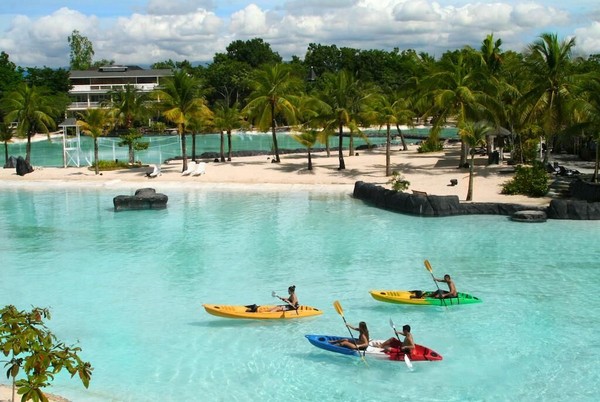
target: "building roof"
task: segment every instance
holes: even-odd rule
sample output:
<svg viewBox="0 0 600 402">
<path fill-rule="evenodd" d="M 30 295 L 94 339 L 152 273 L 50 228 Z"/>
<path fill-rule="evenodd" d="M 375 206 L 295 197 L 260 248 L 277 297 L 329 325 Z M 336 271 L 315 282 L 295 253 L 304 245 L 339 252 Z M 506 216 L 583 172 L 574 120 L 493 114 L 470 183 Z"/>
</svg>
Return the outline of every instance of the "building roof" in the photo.
<svg viewBox="0 0 600 402">
<path fill-rule="evenodd" d="M 164 77 L 174 75 L 171 69 L 142 69 L 136 66 L 118 66 L 112 65 L 110 66 L 104 66 L 97 69 L 83 70 L 74 70 L 70 71 L 70 78 L 95 78 L 134 77 Z"/>
</svg>

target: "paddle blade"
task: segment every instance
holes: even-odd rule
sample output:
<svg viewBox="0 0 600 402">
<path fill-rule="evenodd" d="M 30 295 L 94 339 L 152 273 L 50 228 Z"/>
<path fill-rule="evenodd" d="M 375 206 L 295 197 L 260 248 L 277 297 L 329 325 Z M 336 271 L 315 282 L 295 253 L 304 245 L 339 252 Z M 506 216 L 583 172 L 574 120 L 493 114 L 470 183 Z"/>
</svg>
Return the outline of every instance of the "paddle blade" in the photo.
<svg viewBox="0 0 600 402">
<path fill-rule="evenodd" d="M 342 316 L 344 315 L 342 307 L 339 301 L 337 301 L 337 300 L 333 302 L 333 305 L 338 314 Z"/>
<path fill-rule="evenodd" d="M 272 291 L 272 295 L 271 293 L 272 297 L 278 297 L 275 291 Z"/>
<path fill-rule="evenodd" d="M 425 260 L 424 263 L 426 268 L 429 272 L 433 274 L 431 265 L 428 260 Z"/>
<path fill-rule="evenodd" d="M 412 370 L 413 368 L 412 362 L 410 360 L 407 354 L 405 354 L 404 357 L 405 364 L 406 364 L 408 368 Z"/>
<path fill-rule="evenodd" d="M 394 323 L 390 317 L 389 322 L 390 326 L 395 330 L 396 329 Z"/>
</svg>

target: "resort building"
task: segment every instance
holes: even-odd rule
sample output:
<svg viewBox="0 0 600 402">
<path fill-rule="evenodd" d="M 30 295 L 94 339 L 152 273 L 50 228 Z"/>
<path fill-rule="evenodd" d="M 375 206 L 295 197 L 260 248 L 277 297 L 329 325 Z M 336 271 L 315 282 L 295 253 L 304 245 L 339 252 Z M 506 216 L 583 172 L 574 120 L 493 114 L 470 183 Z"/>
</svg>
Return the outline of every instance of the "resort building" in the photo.
<svg viewBox="0 0 600 402">
<path fill-rule="evenodd" d="M 117 90 L 124 89 L 126 85 L 132 85 L 139 90 L 145 92 L 149 92 L 155 89 L 159 85 L 162 78 L 173 75 L 171 69 L 143 69 L 137 66 L 108 65 L 97 68 L 99 69 L 81 70 L 74 70 L 70 72 L 70 80 L 71 88 L 69 92 L 72 100 L 68 110 L 73 111 L 84 110 L 92 108 L 97 108 L 108 96 L 108 92 Z"/>
</svg>

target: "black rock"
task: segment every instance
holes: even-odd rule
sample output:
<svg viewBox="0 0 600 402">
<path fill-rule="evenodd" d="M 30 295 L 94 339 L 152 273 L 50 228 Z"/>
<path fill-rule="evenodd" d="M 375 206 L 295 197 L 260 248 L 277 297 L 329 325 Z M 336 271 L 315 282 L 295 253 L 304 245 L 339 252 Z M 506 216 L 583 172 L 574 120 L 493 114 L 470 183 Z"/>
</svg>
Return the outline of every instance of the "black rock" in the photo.
<svg viewBox="0 0 600 402">
<path fill-rule="evenodd" d="M 119 195 L 113 198 L 113 203 L 115 211 L 132 210 L 163 209 L 167 207 L 168 197 L 164 194 L 156 193 L 155 189 L 149 188 L 145 188 L 141 189 L 138 189 L 133 196 L 123 195 Z"/>
<path fill-rule="evenodd" d="M 26 174 L 30 173 L 34 170 L 29 162 L 25 160 L 22 156 L 17 157 L 16 166 L 16 171 L 17 175 L 22 176 Z"/>
</svg>

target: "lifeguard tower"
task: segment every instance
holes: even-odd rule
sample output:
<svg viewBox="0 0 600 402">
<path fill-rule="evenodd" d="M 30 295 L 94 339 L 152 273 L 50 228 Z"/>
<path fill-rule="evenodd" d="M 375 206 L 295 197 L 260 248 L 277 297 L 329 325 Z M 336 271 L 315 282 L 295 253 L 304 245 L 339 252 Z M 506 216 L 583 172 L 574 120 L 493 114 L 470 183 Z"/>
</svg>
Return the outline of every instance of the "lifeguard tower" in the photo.
<svg viewBox="0 0 600 402">
<path fill-rule="evenodd" d="M 80 130 L 76 118 L 68 118 L 58 126 L 62 129 L 63 135 L 63 167 L 73 166 L 80 167 L 81 144 L 80 139 Z"/>
</svg>

